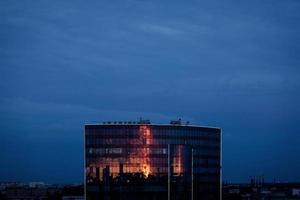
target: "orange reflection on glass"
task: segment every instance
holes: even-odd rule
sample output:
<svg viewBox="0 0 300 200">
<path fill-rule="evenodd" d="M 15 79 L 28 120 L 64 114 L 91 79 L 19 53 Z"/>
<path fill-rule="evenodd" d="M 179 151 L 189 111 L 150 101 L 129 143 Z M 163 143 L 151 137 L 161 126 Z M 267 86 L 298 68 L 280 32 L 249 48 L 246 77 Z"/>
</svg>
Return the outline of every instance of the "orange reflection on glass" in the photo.
<svg viewBox="0 0 300 200">
<path fill-rule="evenodd" d="M 139 128 L 139 131 L 140 137 L 142 140 L 143 147 L 141 152 L 140 155 L 141 160 L 140 167 L 141 170 L 146 178 L 148 177 L 151 172 L 150 161 L 150 155 L 149 148 L 147 148 L 150 143 L 151 145 L 151 134 L 150 129 L 149 127 L 145 125 L 141 125 Z"/>
<path fill-rule="evenodd" d="M 183 152 L 183 148 L 182 145 L 178 145 L 178 148 L 176 148 L 177 152 L 176 151 L 176 156 L 174 156 L 174 167 L 173 169 L 175 174 L 179 174 L 183 173 L 183 160 L 182 156 Z"/>
</svg>

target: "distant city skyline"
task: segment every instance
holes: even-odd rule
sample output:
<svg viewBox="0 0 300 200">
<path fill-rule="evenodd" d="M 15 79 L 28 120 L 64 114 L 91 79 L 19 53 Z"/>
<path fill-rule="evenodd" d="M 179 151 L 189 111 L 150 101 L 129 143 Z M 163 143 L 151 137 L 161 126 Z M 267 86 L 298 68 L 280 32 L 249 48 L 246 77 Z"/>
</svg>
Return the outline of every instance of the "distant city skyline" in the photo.
<svg viewBox="0 0 300 200">
<path fill-rule="evenodd" d="M 274 177 L 282 181 L 300 181 L 299 143 L 300 123 L 300 26 L 300 2 L 296 0 L 279 1 L 257 0 L 247 2 L 227 1 L 153 1 L 126 0 L 110 2 L 104 1 L 22 1 L 0 1 L 0 92 L 0 181 L 41 181 L 53 183 L 62 182 L 83 182 L 84 173 L 83 136 L 84 124 L 103 121 L 136 120 L 141 116 L 155 123 L 167 123 L 172 119 L 180 118 L 193 124 L 222 127 L 223 137 L 223 179 L 234 182 L 249 182 L 251 176 L 265 175 L 265 181 L 272 181 Z"/>
</svg>

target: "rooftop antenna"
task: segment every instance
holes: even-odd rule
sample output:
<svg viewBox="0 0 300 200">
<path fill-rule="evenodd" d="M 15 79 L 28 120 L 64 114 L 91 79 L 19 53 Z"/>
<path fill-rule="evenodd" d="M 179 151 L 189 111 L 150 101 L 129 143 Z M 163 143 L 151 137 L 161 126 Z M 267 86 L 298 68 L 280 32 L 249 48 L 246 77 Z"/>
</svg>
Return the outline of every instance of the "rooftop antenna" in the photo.
<svg viewBox="0 0 300 200">
<path fill-rule="evenodd" d="M 171 120 L 170 123 L 172 125 L 181 125 L 181 118 L 177 119 L 179 120 Z"/>
<path fill-rule="evenodd" d="M 144 120 L 141 116 L 140 119 L 138 123 L 139 124 L 151 124 L 150 120 L 145 119 Z"/>
</svg>

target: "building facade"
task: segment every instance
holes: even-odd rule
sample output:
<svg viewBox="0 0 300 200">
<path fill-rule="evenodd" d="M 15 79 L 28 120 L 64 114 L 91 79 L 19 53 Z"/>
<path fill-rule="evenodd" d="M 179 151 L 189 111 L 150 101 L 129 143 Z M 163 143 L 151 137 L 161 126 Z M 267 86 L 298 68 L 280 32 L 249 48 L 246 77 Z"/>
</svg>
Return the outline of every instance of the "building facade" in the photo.
<svg viewBox="0 0 300 200">
<path fill-rule="evenodd" d="M 182 125 L 180 121 L 173 121 L 169 124 L 162 125 L 156 124 L 152 124 L 146 120 L 142 120 L 138 122 L 120 122 L 97 124 L 91 124 L 85 125 L 85 191 L 87 200 L 101 199 L 108 200 L 120 199 L 124 200 L 147 199 L 151 200 L 158 199 L 175 200 L 188 199 L 219 200 L 221 188 L 221 130 L 217 128 L 188 125 Z"/>
</svg>

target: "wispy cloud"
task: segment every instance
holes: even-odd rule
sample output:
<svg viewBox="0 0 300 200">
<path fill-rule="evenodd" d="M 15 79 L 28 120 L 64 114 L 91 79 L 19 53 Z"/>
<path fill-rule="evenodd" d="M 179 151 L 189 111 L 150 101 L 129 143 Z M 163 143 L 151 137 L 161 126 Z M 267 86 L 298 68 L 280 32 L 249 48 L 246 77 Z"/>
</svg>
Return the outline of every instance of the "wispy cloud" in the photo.
<svg viewBox="0 0 300 200">
<path fill-rule="evenodd" d="M 33 130 L 39 129 L 45 126 L 49 126 L 51 130 L 59 132 L 64 131 L 78 131 L 84 124 L 105 121 L 128 120 L 136 120 L 140 117 L 153 120 L 156 122 L 166 122 L 177 117 L 169 113 L 150 112 L 134 110 L 122 110 L 110 109 L 103 107 L 98 107 L 81 104 L 75 104 L 60 102 L 62 103 L 36 101 L 20 98 L 0 98 L 0 104 L 5 106 L 0 107 L 0 113 L 6 113 L 5 117 L 0 115 L 0 126 L 5 127 L 9 127 L 2 122 L 6 121 L 9 125 L 13 121 L 18 121 L 18 126 L 23 128 L 23 130 L 31 130 L 31 135 L 35 136 L 35 131 Z M 195 121 L 196 120 L 188 116 L 183 116 L 185 120 Z M 11 127 L 10 130 L 14 130 Z"/>
<path fill-rule="evenodd" d="M 156 33 L 169 36 L 176 36 L 184 34 L 185 33 L 181 30 L 171 27 L 163 25 L 151 24 L 143 24 L 142 23 L 141 28 L 143 31 Z"/>
</svg>

